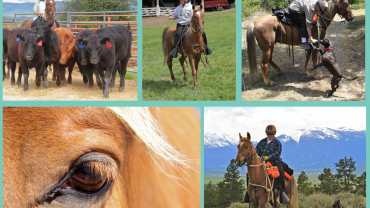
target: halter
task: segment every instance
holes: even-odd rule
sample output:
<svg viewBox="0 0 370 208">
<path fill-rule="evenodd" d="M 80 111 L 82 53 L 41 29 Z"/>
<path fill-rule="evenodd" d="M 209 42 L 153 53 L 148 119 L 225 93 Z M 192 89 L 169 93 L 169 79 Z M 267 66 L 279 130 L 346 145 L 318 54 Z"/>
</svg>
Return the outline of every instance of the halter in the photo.
<svg viewBox="0 0 370 208">
<path fill-rule="evenodd" d="M 192 29 L 194 32 L 202 34 L 203 33 L 198 32 L 198 25 L 197 27 L 198 23 L 202 22 L 204 26 L 204 21 L 201 21 L 201 20 L 197 22 L 195 22 L 193 17 L 192 16 L 191 22 L 196 26 L 196 30 L 194 30 L 193 26 Z"/>
</svg>

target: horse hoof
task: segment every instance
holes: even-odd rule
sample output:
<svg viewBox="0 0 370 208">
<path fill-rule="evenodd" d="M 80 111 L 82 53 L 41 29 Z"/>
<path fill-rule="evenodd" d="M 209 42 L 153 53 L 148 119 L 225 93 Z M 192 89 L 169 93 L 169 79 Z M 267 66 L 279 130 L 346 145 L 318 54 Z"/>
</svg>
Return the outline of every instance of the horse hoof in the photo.
<svg viewBox="0 0 370 208">
<path fill-rule="evenodd" d="M 198 86 L 196 86 L 195 85 L 194 90 L 198 90 Z"/>
<path fill-rule="evenodd" d="M 277 85 L 274 81 L 270 81 L 269 86 L 276 86 Z"/>
<path fill-rule="evenodd" d="M 285 74 L 285 72 L 281 71 L 277 74 L 280 76 Z"/>
<path fill-rule="evenodd" d="M 175 79 L 174 78 L 173 83 L 176 83 L 177 80 Z"/>
<path fill-rule="evenodd" d="M 187 82 L 188 80 L 188 78 L 184 78 L 184 81 Z"/>
</svg>

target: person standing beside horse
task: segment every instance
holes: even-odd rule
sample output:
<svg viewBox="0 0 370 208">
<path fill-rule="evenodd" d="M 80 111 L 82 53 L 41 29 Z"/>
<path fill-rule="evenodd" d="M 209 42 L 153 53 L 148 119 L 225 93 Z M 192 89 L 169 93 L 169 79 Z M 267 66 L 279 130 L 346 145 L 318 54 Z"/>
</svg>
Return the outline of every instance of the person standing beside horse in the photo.
<svg viewBox="0 0 370 208">
<path fill-rule="evenodd" d="M 325 0 L 294 0 L 290 5 L 288 10 L 290 15 L 292 19 L 299 27 L 299 31 L 302 42 L 301 47 L 302 48 L 308 51 L 313 49 L 312 45 L 308 43 L 314 43 L 314 39 L 312 37 L 312 33 L 311 31 L 313 27 L 314 19 L 317 12 L 323 14 L 327 10 L 328 4 Z"/>
<path fill-rule="evenodd" d="M 176 8 L 173 13 L 169 18 L 169 20 L 176 19 L 177 19 L 177 23 L 175 35 L 175 39 L 173 49 L 170 53 L 171 56 L 175 58 L 177 57 L 178 47 L 177 49 L 178 43 L 181 39 L 181 35 L 185 27 L 186 26 L 190 24 L 191 16 L 192 18 L 193 11 L 191 3 L 189 0 L 180 0 L 180 5 L 176 7 Z M 212 52 L 207 46 L 207 41 L 205 32 L 203 32 L 202 35 L 205 45 L 205 51 L 206 55 L 208 55 L 212 54 Z"/>
<path fill-rule="evenodd" d="M 286 191 L 284 174 L 283 165 L 284 163 L 281 158 L 282 146 L 281 142 L 276 138 L 275 137 L 276 131 L 276 127 L 273 125 L 268 125 L 265 131 L 267 135 L 267 137 L 261 140 L 258 144 L 256 148 L 257 155 L 259 155 L 263 160 L 268 161 L 274 166 L 277 166 L 280 174 L 280 175 L 277 179 L 279 185 L 280 183 L 280 201 L 283 205 L 289 202 L 289 199 L 285 192 Z"/>
</svg>

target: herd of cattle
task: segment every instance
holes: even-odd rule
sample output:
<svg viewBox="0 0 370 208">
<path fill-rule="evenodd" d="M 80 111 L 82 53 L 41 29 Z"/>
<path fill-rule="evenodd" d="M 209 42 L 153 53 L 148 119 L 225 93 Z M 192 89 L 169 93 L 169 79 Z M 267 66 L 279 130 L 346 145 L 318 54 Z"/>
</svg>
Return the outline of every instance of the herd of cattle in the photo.
<svg viewBox="0 0 370 208">
<path fill-rule="evenodd" d="M 66 69 L 68 66 L 68 84 L 72 83 L 71 74 L 76 61 L 85 84 L 89 83 L 89 88 L 94 85 L 93 75 L 95 72 L 97 85 L 103 90 L 104 98 L 109 98 L 109 86 L 114 88 L 115 82 L 115 77 L 118 70 L 120 77 L 120 84 L 119 91 L 123 90 L 125 85 L 125 76 L 129 59 L 131 55 L 131 46 L 132 36 L 129 28 L 119 25 L 100 28 L 95 31 L 86 29 L 75 35 L 69 30 L 64 28 L 50 29 L 53 25 L 54 21 L 48 22 L 44 18 L 40 17 L 35 20 L 36 26 L 31 29 L 23 28 L 18 28 L 11 30 L 3 28 L 3 81 L 6 76 L 5 67 L 5 60 L 8 59 L 8 67 L 11 71 L 11 84 L 15 86 L 15 73 L 16 63 L 19 63 L 19 69 L 17 85 L 21 87 L 21 78 L 23 73 L 24 79 L 24 91 L 28 90 L 29 68 L 36 68 L 36 85 L 40 86 L 42 80 L 44 83 L 43 87 L 48 89 L 48 83 L 47 78 L 48 72 L 47 67 L 53 65 L 53 74 L 52 79 L 56 84 L 65 86 L 67 83 L 65 76 Z"/>
</svg>

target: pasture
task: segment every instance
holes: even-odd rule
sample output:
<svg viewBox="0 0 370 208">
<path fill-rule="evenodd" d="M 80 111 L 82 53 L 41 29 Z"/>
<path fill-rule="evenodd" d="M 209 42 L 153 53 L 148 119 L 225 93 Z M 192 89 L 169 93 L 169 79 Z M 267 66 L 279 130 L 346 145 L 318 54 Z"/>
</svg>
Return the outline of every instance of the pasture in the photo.
<svg viewBox="0 0 370 208">
<path fill-rule="evenodd" d="M 163 30 L 169 26 L 176 26 L 176 21 L 172 20 L 168 20 L 168 17 L 143 18 L 143 37 L 142 68 L 143 72 L 142 79 L 143 95 L 143 100 L 235 100 L 235 80 L 236 56 L 235 45 L 236 39 L 235 8 L 219 12 L 205 12 L 204 17 L 204 29 L 207 35 L 208 45 L 213 52 L 208 58 L 211 68 L 207 64 L 206 68 L 200 61 L 197 76 L 199 90 L 193 90 L 193 79 L 190 65 L 185 63 L 185 67 L 188 72 L 188 82 L 183 81 L 183 71 L 178 60 L 180 56 L 173 59 L 173 72 L 178 82 L 172 82 L 167 64 L 164 65 L 164 59 L 161 42 Z M 203 53 L 202 58 L 205 61 Z"/>
<path fill-rule="evenodd" d="M 36 87 L 35 78 L 36 73 L 35 70 L 30 70 L 29 83 L 29 89 L 27 92 L 23 92 L 23 87 L 12 86 L 9 79 L 5 79 L 3 82 L 3 100 L 103 100 L 103 92 L 96 83 L 95 76 L 94 77 L 94 87 L 90 88 L 83 82 L 83 78 L 76 63 L 72 73 L 72 84 L 67 84 L 67 86 L 57 86 L 55 81 L 52 81 L 52 72 L 49 71 L 48 76 L 49 88 L 44 90 L 42 86 Z M 137 74 L 127 72 L 126 77 L 126 85 L 124 91 L 118 92 L 119 84 L 119 77 L 117 71 L 116 84 L 114 88 L 110 90 L 110 95 L 109 100 L 137 100 Z M 137 67 L 136 63 L 128 65 L 127 69 L 136 71 Z M 18 63 L 15 74 L 16 78 L 18 75 Z M 22 83 L 23 85 L 23 78 Z"/>
<path fill-rule="evenodd" d="M 339 87 L 332 97 L 328 98 L 326 96 L 331 89 L 330 83 L 332 76 L 325 67 L 319 67 L 315 76 L 311 74 L 307 76 L 303 70 L 305 59 L 305 52 L 297 46 L 294 47 L 295 54 L 295 63 L 292 67 L 292 58 L 290 58 L 285 45 L 277 43 L 274 48 L 273 59 L 276 64 L 280 66 L 282 70 L 285 74 L 279 75 L 271 65 L 268 65 L 268 73 L 271 79 L 277 84 L 273 86 L 266 86 L 263 81 L 260 65 L 262 53 L 257 44 L 257 61 L 259 76 L 257 83 L 252 81 L 249 72 L 249 64 L 247 56 L 247 48 L 245 40 L 247 26 L 255 19 L 267 13 L 264 11 L 258 11 L 242 22 L 242 77 L 244 84 L 244 91 L 242 93 L 242 100 L 247 101 L 254 101 L 258 100 L 269 101 L 349 101 L 361 101 L 365 100 L 365 9 L 361 10 L 352 10 L 355 17 L 354 21 L 343 24 L 334 21 L 329 27 L 325 37 L 333 43 L 333 47 L 336 59 L 344 75 L 349 78 L 358 77 L 356 81 L 349 81 L 342 79 L 339 83 Z M 342 21 L 338 15 L 333 19 L 336 21 Z M 311 60 L 308 65 L 308 69 L 313 68 Z"/>
</svg>

